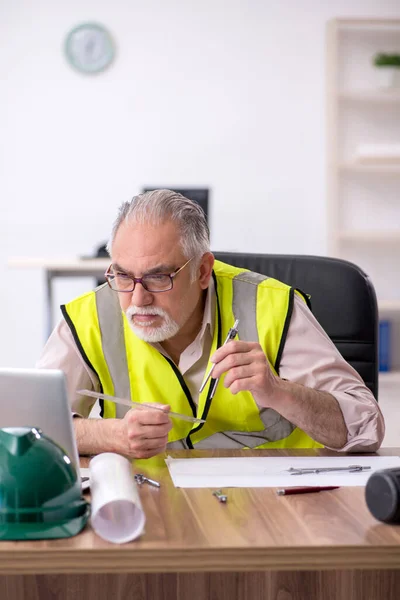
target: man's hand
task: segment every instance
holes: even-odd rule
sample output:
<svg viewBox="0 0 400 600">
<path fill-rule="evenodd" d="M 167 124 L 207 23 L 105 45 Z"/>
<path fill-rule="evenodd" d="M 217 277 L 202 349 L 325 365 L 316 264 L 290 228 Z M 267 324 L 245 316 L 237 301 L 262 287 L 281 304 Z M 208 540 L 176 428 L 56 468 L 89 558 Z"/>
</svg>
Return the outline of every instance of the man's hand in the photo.
<svg viewBox="0 0 400 600">
<path fill-rule="evenodd" d="M 74 427 L 79 453 L 85 455 L 92 455 L 104 452 L 114 452 L 130 458 L 149 458 L 165 451 L 168 438 L 168 433 L 173 426 L 168 415 L 170 409 L 168 405 L 159 405 L 155 406 L 163 407 L 163 411 L 155 410 L 146 407 L 130 409 L 122 419 L 108 419 L 74 418 Z"/>
<path fill-rule="evenodd" d="M 254 342 L 230 341 L 224 346 L 218 349 L 212 357 L 215 367 L 212 374 L 214 378 L 220 377 L 225 373 L 224 385 L 235 395 L 240 391 L 247 391 L 251 392 L 256 403 L 260 406 L 272 408 L 285 418 L 307 433 L 315 440 L 331 448 L 340 449 L 346 444 L 348 431 L 339 404 L 335 397 L 328 392 L 316 390 L 281 379 L 273 374 L 266 357 L 260 345 Z"/>
<path fill-rule="evenodd" d="M 122 443 L 126 450 L 124 454 L 130 457 L 139 459 L 148 458 L 165 451 L 168 438 L 168 433 L 172 427 L 172 423 L 168 415 L 170 408 L 168 405 L 156 405 L 163 408 L 164 412 L 147 408 L 130 409 L 121 421 L 121 429 Z"/>
<path fill-rule="evenodd" d="M 247 391 L 251 392 L 257 404 L 266 407 L 271 406 L 271 398 L 277 389 L 278 383 L 278 379 L 272 372 L 267 359 L 260 345 L 255 342 L 235 341 L 231 341 L 217 350 L 212 357 L 212 361 L 215 365 L 212 376 L 215 378 L 221 377 L 225 372 L 224 386 L 230 389 L 232 394 L 236 394 L 241 391 Z"/>
</svg>

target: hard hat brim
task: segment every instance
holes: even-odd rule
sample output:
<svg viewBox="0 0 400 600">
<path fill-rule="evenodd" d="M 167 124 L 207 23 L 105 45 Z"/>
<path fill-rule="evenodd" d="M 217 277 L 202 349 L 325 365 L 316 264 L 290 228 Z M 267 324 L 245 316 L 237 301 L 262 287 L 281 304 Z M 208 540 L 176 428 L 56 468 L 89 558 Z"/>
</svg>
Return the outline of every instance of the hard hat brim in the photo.
<svg viewBox="0 0 400 600">
<path fill-rule="evenodd" d="M 2 523 L 0 526 L 0 540 L 30 540 L 47 539 L 68 538 L 76 535 L 85 527 L 90 515 L 90 505 L 86 504 L 84 511 L 81 515 L 73 518 L 55 522 L 41 522 L 31 523 L 27 522 L 15 523 Z"/>
</svg>

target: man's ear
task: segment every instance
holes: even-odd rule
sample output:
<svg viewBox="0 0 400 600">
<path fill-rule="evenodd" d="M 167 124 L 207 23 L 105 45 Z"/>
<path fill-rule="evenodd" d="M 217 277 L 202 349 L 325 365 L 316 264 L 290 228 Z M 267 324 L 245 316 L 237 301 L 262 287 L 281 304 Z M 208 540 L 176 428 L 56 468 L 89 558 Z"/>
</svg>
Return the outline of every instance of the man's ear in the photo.
<svg viewBox="0 0 400 600">
<path fill-rule="evenodd" d="M 199 284 L 201 289 L 206 289 L 208 286 L 212 275 L 212 271 L 215 259 L 213 254 L 211 252 L 207 252 L 202 256 L 201 261 L 199 267 Z"/>
</svg>

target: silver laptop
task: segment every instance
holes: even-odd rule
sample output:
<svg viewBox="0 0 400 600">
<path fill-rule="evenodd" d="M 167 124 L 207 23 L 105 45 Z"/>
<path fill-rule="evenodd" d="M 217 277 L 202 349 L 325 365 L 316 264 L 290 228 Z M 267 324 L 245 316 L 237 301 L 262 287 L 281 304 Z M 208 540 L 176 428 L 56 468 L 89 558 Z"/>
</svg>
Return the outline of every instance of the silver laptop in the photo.
<svg viewBox="0 0 400 600">
<path fill-rule="evenodd" d="M 79 461 L 72 420 L 72 415 L 68 400 L 66 381 L 64 373 L 60 370 L 24 369 L 0 368 L 0 428 L 7 427 L 14 427 L 31 426 L 40 428 L 46 436 L 53 440 L 64 449 L 66 453 L 77 468 L 79 473 Z"/>
</svg>

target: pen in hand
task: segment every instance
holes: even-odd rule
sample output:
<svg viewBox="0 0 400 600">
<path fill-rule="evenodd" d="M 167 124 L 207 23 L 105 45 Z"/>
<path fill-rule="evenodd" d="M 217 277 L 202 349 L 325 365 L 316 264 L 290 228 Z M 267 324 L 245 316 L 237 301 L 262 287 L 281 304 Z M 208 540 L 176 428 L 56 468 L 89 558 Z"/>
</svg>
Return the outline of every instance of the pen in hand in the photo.
<svg viewBox="0 0 400 600">
<path fill-rule="evenodd" d="M 281 496 L 286 495 L 292 495 L 309 493 L 313 493 L 337 489 L 341 486 L 307 486 L 303 487 L 299 487 L 287 488 L 278 489 L 276 493 Z"/>
<path fill-rule="evenodd" d="M 236 319 L 232 328 L 228 332 L 227 336 L 222 346 L 225 346 L 229 341 L 234 339 L 238 332 L 237 328 L 239 323 L 239 319 Z M 214 369 L 216 363 L 214 363 L 207 374 L 200 388 L 199 393 L 201 393 L 206 385 L 211 376 Z M 213 398 L 216 388 L 219 379 L 216 379 L 214 383 L 213 388 L 211 392 L 210 398 Z"/>
</svg>

